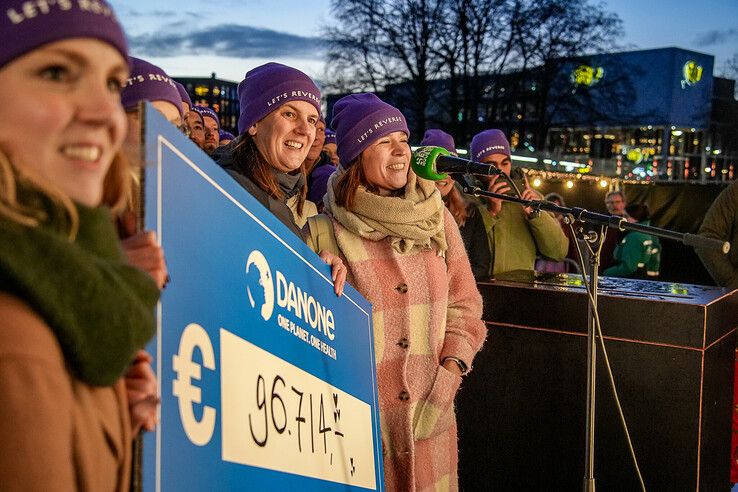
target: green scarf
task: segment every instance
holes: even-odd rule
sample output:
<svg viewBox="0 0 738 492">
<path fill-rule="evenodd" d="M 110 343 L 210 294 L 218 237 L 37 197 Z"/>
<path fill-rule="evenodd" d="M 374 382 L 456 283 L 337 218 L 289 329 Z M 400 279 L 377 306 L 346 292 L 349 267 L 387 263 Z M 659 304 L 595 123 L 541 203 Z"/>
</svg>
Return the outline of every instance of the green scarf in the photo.
<svg viewBox="0 0 738 492">
<path fill-rule="evenodd" d="M 91 385 L 110 386 L 124 374 L 137 349 L 142 348 L 155 332 L 154 308 L 160 294 L 153 280 L 145 273 L 127 264 L 122 253 L 109 211 L 105 208 L 93 209 L 77 205 L 80 222 L 76 239 L 71 243 L 63 232 L 65 222 L 58 213 L 50 213 L 52 221 L 39 227 L 28 227 L 0 218 L 0 291 L 7 292 L 25 301 L 51 328 L 58 340 L 71 371 L 81 380 Z"/>
<path fill-rule="evenodd" d="M 339 166 L 329 179 L 326 196 L 324 202 L 326 213 L 332 216 L 348 230 L 361 237 L 374 241 L 389 238 L 392 248 L 400 254 L 410 253 L 414 248 L 430 248 L 435 241 L 440 254 L 444 255 L 447 248 L 444 226 L 444 205 L 435 184 L 431 181 L 420 179 L 411 171 L 408 175 L 408 180 L 402 196 L 394 197 L 385 197 L 369 192 L 363 185 L 357 189 L 354 206 L 350 211 L 335 204 L 334 184 L 345 171 Z"/>
</svg>

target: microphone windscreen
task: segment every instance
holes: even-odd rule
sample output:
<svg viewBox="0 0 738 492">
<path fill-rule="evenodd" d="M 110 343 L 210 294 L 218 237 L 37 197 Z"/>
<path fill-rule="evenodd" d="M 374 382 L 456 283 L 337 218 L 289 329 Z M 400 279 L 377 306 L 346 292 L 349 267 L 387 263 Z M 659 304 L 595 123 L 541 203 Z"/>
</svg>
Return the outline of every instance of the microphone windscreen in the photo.
<svg viewBox="0 0 738 492">
<path fill-rule="evenodd" d="M 436 161 L 439 155 L 450 155 L 449 151 L 441 147 L 427 146 L 420 147 L 412 154 L 411 163 L 411 167 L 417 176 L 427 180 L 438 181 L 448 178 L 447 174 L 437 172 L 436 167 Z"/>
</svg>

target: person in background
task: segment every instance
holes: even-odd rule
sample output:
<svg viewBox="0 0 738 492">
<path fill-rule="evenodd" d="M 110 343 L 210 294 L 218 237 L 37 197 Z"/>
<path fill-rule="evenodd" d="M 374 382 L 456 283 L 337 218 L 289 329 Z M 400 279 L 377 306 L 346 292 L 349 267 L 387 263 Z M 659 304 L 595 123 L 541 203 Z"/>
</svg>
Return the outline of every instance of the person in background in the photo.
<svg viewBox="0 0 738 492">
<path fill-rule="evenodd" d="M 139 58 L 130 57 L 131 74 L 121 92 L 121 103 L 125 109 L 128 122 L 128 130 L 124 148 L 133 163 L 140 166 L 141 156 L 141 117 L 140 102 L 148 101 L 173 125 L 181 129 L 185 128 L 184 124 L 181 98 L 174 81 L 159 67 Z"/>
<path fill-rule="evenodd" d="M 335 133 L 331 128 L 326 128 L 325 133 L 325 140 L 323 146 L 323 152 L 328 155 L 331 162 L 334 166 L 339 166 L 339 158 L 337 150 L 336 137 Z"/>
<path fill-rule="evenodd" d="M 293 233 L 304 240 L 302 230 L 296 223 L 305 214 L 306 180 L 303 164 L 314 139 L 320 111 L 320 91 L 312 80 L 301 71 L 278 63 L 268 63 L 250 70 L 238 87 L 241 113 L 238 122 L 239 136 L 228 145 L 219 149 L 216 161 L 223 168 Z M 321 258 L 332 267 L 335 292 L 341 295 L 346 272 L 342 260 L 330 252 L 320 252 Z M 288 97 L 279 99 L 280 105 L 272 104 L 272 100 L 286 93 Z"/>
<path fill-rule="evenodd" d="M 205 142 L 205 129 L 202 115 L 197 111 L 193 109 L 185 115 L 185 123 L 188 129 L 189 133 L 188 135 L 191 141 L 195 143 L 200 149 L 203 149 Z"/>
<path fill-rule="evenodd" d="M 721 192 L 710 207 L 699 229 L 698 234 L 710 238 L 730 242 L 731 248 L 727 255 L 717 251 L 696 248 L 696 252 L 717 285 L 725 287 L 731 290 L 738 289 L 738 180 L 734 182 Z"/>
<path fill-rule="evenodd" d="M 443 180 L 435 182 L 445 204 L 458 225 L 475 280 L 482 280 L 489 276 L 491 257 L 484 224 L 479 208 L 474 204 L 466 200 L 460 190 L 455 186 L 455 182 L 450 176 Z M 429 129 L 425 133 L 419 146 L 435 146 L 444 148 L 453 154 L 457 155 L 454 139 L 451 135 L 439 129 Z"/>
<path fill-rule="evenodd" d="M 136 388 L 127 388 L 124 376 L 137 352 L 156 333 L 153 312 L 160 293 L 151 276 L 128 264 L 120 249 L 109 208 L 101 206 L 107 186 L 107 200 L 118 208 L 126 202 L 131 175 L 122 148 L 127 121 L 119 96 L 129 74 L 126 38 L 108 3 L 98 0 L 95 9 L 85 8 L 82 3 L 48 4 L 45 12 L 23 17 L 24 1 L 2 0 L 0 22 L 0 179 L 0 431 L 3 449 L 0 453 L 0 480 L 3 490 L 27 490 L 128 491 L 131 466 L 131 441 L 142 424 L 129 397 Z"/>
<path fill-rule="evenodd" d="M 613 264 L 602 273 L 606 276 L 631 278 L 649 280 L 658 280 L 660 264 L 660 242 L 658 237 L 630 229 L 625 235 L 620 244 L 615 248 Z M 650 217 L 648 207 L 643 204 L 634 204 L 626 206 L 625 211 L 630 222 L 646 225 L 650 225 Z"/>
<path fill-rule="evenodd" d="M 202 148 L 208 155 L 212 155 L 219 146 L 220 124 L 218 116 L 212 109 L 204 106 L 197 105 L 193 108 L 202 116 L 204 127 L 204 143 Z"/>
<path fill-rule="evenodd" d="M 325 135 L 326 124 L 321 115 L 321 117 L 316 126 L 316 136 L 309 150 L 303 165 L 305 166 L 305 172 L 308 177 L 308 183 L 310 179 L 310 176 L 314 169 L 328 159 L 322 152 Z"/>
<path fill-rule="evenodd" d="M 174 81 L 159 67 L 139 58 L 130 57 L 131 67 L 131 74 L 121 92 L 121 102 L 126 112 L 128 126 L 123 148 L 127 155 L 131 169 L 131 197 L 125 209 L 116 214 L 115 218 L 122 249 L 129 263 L 149 273 L 155 281 L 159 289 L 163 289 L 168 279 L 168 274 L 162 249 L 158 243 L 154 232 L 139 230 L 137 220 L 140 204 L 140 175 L 142 171 L 141 144 L 141 102 L 147 101 L 176 127 L 183 129 L 181 96 Z M 153 431 L 156 421 L 156 405 L 158 398 L 155 393 L 151 394 L 152 382 L 156 380 L 150 368 L 152 357 L 145 350 L 140 350 L 127 374 L 127 383 L 136 390 L 129 397 L 139 403 L 135 416 L 145 422 L 144 429 Z M 112 206 L 106 197 L 110 194 L 104 186 L 103 203 Z"/>
<path fill-rule="evenodd" d="M 187 115 L 192 109 L 193 104 L 189 94 L 183 84 L 176 81 L 173 81 L 180 95 L 182 108 L 182 114 L 186 117 Z"/>
<path fill-rule="evenodd" d="M 224 130 L 220 130 L 219 135 L 219 146 L 224 146 L 228 144 L 235 139 L 234 135 L 229 132 Z"/>
<path fill-rule="evenodd" d="M 602 245 L 600 259 L 599 273 L 604 275 L 604 271 L 615 263 L 614 255 L 615 249 L 625 236 L 626 232 L 611 228 L 607 228 L 605 237 Z M 609 214 L 627 218 L 626 209 L 627 204 L 624 193 L 619 190 L 608 191 L 605 197 L 605 204 Z"/>
<path fill-rule="evenodd" d="M 386 491 L 458 490 L 457 464 L 458 460 L 454 399 L 463 375 L 471 368 L 472 360 L 484 341 L 486 330 L 481 318 L 481 301 L 456 223 L 442 202 L 439 192 L 431 181 L 419 179 L 410 169 L 409 131 L 404 117 L 400 111 L 371 94 L 353 94 L 336 101 L 331 125 L 336 131 L 341 164 L 329 180 L 325 203 L 326 216 L 311 218 L 308 223 L 328 222 L 330 234 L 313 237 L 311 226 L 308 244 L 315 250 L 326 250 L 321 240 L 343 258 L 349 269 L 349 279 L 354 287 L 372 303 L 384 466 Z"/>
<path fill-rule="evenodd" d="M 528 207 L 494 198 L 487 198 L 487 214 L 484 216 L 492 258 L 492 274 L 521 269 L 533 271 L 537 253 L 553 261 L 562 261 L 568 250 L 568 241 L 556 219 L 547 211 L 536 213 Z M 509 176 L 512 168 L 511 154 L 508 140 L 501 130 L 491 129 L 479 133 L 473 137 L 470 147 L 470 152 L 472 160 L 493 165 Z M 488 182 L 488 190 L 500 194 L 505 194 L 511 191 L 507 182 L 496 174 Z M 526 178 L 522 198 L 528 200 L 537 200 L 541 197 L 530 187 Z"/>
<path fill-rule="evenodd" d="M 325 151 L 325 143 L 328 133 L 325 126 L 325 122 L 321 120 L 318 130 L 323 129 L 321 138 L 319 145 L 314 144 L 306 161 L 308 176 L 308 199 L 317 206 L 316 211 L 322 211 L 323 205 L 323 198 L 326 192 L 328 179 L 335 170 L 335 166 L 331 159 L 329 154 Z M 335 133 L 331 131 L 332 135 L 333 145 L 335 148 Z M 316 148 L 318 151 L 317 158 L 315 158 Z M 313 164 L 308 165 L 309 161 Z M 316 143 L 319 138 L 316 137 Z"/>
</svg>

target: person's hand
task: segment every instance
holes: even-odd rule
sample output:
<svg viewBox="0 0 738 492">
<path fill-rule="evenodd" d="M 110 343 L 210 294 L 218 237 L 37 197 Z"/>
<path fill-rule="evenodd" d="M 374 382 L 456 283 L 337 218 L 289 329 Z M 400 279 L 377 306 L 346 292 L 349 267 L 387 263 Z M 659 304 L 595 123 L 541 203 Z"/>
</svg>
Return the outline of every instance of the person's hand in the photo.
<svg viewBox="0 0 738 492">
<path fill-rule="evenodd" d="M 461 377 L 462 376 L 462 372 L 460 367 L 459 366 L 455 361 L 450 359 L 446 359 L 443 363 L 442 365 L 445 369 L 454 374 Z"/>
<path fill-rule="evenodd" d="M 131 424 L 133 435 L 137 435 L 142 428 L 147 431 L 153 431 L 157 423 L 157 408 L 160 401 L 158 394 L 158 386 L 156 377 L 151 366 L 152 356 L 143 350 L 139 350 L 124 377 L 128 401 Z"/>
<path fill-rule="evenodd" d="M 122 248 L 130 264 L 150 274 L 160 290 L 164 287 L 168 279 L 168 273 L 165 261 L 163 249 L 159 245 L 156 240 L 156 234 L 152 231 L 141 231 L 121 241 Z"/>
<path fill-rule="evenodd" d="M 332 279 L 334 283 L 334 291 L 339 298 L 342 294 L 346 278 L 347 270 L 341 258 L 326 250 L 324 250 L 319 253 L 320 258 L 331 267 L 332 275 Z"/>
<path fill-rule="evenodd" d="M 541 200 L 542 198 L 540 194 L 531 188 L 528 179 L 527 175 L 524 175 L 524 188 L 521 194 L 521 198 L 528 200 Z M 533 211 L 532 207 L 523 207 L 524 210 L 527 216 L 530 216 Z"/>
<path fill-rule="evenodd" d="M 489 181 L 487 187 L 488 191 L 500 194 L 504 194 L 510 191 L 510 188 L 507 182 L 498 175 L 493 175 Z M 501 211 L 503 199 L 487 197 L 488 201 L 487 207 L 488 213 L 494 217 Z"/>
</svg>

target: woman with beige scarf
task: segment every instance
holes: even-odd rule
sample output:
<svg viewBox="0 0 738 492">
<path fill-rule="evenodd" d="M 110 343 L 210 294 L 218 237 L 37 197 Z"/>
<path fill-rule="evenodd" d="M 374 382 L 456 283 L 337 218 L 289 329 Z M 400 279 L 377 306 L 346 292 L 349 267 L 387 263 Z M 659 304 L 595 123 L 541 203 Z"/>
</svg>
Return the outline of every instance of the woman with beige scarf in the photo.
<svg viewBox="0 0 738 492">
<path fill-rule="evenodd" d="M 472 360 L 484 341 L 486 330 L 480 318 L 482 305 L 456 223 L 444 206 L 434 183 L 417 178 L 410 170 L 409 132 L 404 116 L 395 108 L 383 102 L 373 94 L 355 94 L 344 97 L 335 104 L 332 125 L 336 133 L 341 164 L 329 180 L 324 209 L 332 224 L 333 246 L 348 267 L 347 280 L 372 303 L 386 489 L 392 491 L 457 490 L 457 436 L 453 402 L 463 374 L 471 368 Z M 307 241 L 315 250 L 326 247 L 312 238 Z"/>
</svg>

